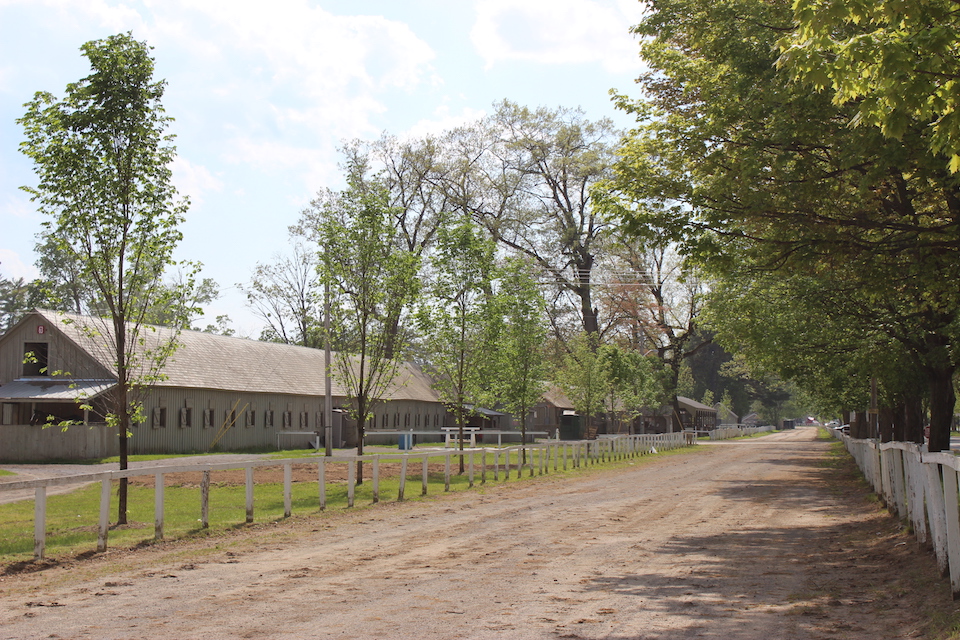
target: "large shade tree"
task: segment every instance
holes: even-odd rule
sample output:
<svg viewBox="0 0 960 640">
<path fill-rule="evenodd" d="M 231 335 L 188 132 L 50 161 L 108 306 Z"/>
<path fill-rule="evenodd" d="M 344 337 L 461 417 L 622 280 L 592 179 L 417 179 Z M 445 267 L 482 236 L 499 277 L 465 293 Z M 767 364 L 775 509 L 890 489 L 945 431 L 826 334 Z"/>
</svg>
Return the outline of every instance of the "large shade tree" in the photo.
<svg viewBox="0 0 960 640">
<path fill-rule="evenodd" d="M 921 364 L 903 375 L 923 375 L 931 411 L 931 449 L 946 447 L 954 401 L 952 379 L 956 364 L 953 354 L 958 303 L 956 288 L 948 284 L 960 274 L 956 252 L 960 245 L 958 181 L 925 143 L 922 124 L 909 122 L 899 139 L 884 136 L 878 128 L 853 126 L 858 111 L 852 106 L 840 105 L 798 83 L 777 66 L 779 40 L 794 28 L 794 15 L 787 5 L 749 0 L 654 0 L 637 33 L 647 37 L 641 52 L 651 71 L 640 79 L 646 99 L 620 98 L 620 106 L 638 115 L 638 125 L 625 144 L 610 192 L 616 196 L 614 208 L 641 236 L 655 234 L 682 241 L 686 254 L 722 277 L 743 268 L 785 274 L 801 272 L 813 277 L 841 266 L 858 289 L 862 306 L 846 316 L 848 325 L 896 326 L 890 333 Z"/>
</svg>

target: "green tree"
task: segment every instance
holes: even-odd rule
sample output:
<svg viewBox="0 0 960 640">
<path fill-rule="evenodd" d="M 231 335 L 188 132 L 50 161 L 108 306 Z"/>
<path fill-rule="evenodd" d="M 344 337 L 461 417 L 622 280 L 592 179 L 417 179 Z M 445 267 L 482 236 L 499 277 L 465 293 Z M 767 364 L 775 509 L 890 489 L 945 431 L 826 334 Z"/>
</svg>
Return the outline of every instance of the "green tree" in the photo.
<svg viewBox="0 0 960 640">
<path fill-rule="evenodd" d="M 356 421 L 358 454 L 362 455 L 366 425 L 373 416 L 373 411 L 393 383 L 401 363 L 398 353 L 403 353 L 402 345 L 397 344 L 394 329 L 415 298 L 419 289 L 417 256 L 399 247 L 392 222 L 393 212 L 387 203 L 387 191 L 375 181 L 361 184 L 351 182 L 346 190 L 339 193 L 324 191 L 311 203 L 310 217 L 317 222 L 316 236 L 321 244 L 319 271 L 321 283 L 329 285 L 331 293 L 331 331 L 352 336 L 349 349 L 339 349 L 334 356 L 335 375 L 346 390 L 350 400 L 349 415 Z M 362 463 L 357 462 L 357 483 L 362 482 Z"/>
<path fill-rule="evenodd" d="M 546 311 L 541 289 L 535 277 L 535 268 L 529 258 L 516 257 L 507 260 L 499 272 L 499 287 L 496 302 L 502 321 L 496 343 L 497 398 L 504 410 L 519 419 L 522 441 L 526 441 L 527 419 L 532 409 L 540 402 L 546 389 L 548 367 L 544 346 L 547 338 Z"/>
<path fill-rule="evenodd" d="M 809 91 L 776 66 L 778 41 L 793 29 L 793 13 L 784 4 L 744 0 L 655 0 L 636 32 L 648 38 L 640 48 L 651 71 L 640 79 L 647 98 L 637 102 L 621 96 L 620 106 L 638 115 L 638 125 L 626 142 L 606 202 L 643 238 L 665 237 L 682 242 L 685 254 L 721 278 L 745 268 L 788 275 L 797 271 L 814 277 L 844 267 L 846 292 L 855 289 L 862 308 L 847 316 L 847 330 L 864 321 L 882 329 L 912 353 L 926 381 L 931 412 L 931 448 L 946 446 L 954 401 L 952 345 L 959 301 L 951 284 L 960 268 L 956 255 L 958 180 L 926 146 L 923 129 L 912 122 L 899 139 L 887 138 L 875 127 L 855 127 L 856 106 L 832 104 L 828 96 Z"/>
<path fill-rule="evenodd" d="M 175 154 L 171 136 L 164 134 L 170 120 L 160 105 L 166 82 L 153 80 L 154 65 L 147 43 L 136 41 L 129 32 L 84 44 L 80 49 L 92 66 L 92 74 L 68 87 L 62 101 L 45 92 L 38 92 L 19 121 L 27 136 L 20 149 L 33 160 L 40 184 L 25 188 L 48 221 L 44 223 L 43 242 L 51 242 L 67 264 L 75 265 L 85 291 L 91 291 L 106 319 L 85 321 L 82 329 L 112 355 L 117 383 L 109 393 L 107 422 L 119 430 L 120 469 L 128 467 L 128 439 L 131 423 L 141 419 L 140 392 L 162 377 L 162 368 L 177 346 L 176 338 L 158 341 L 145 323 L 151 309 L 163 305 L 176 315 L 176 328 L 184 325 L 191 312 L 183 286 L 166 287 L 162 280 L 165 269 L 173 264 L 173 250 L 182 237 L 178 227 L 188 206 L 172 186 L 170 166 Z M 118 523 L 127 522 L 127 482 L 121 481 Z"/>
<path fill-rule="evenodd" d="M 852 2 L 845 0 L 799 0 L 793 4 L 796 27 L 780 41 L 781 55 L 779 63 L 808 84 L 832 92 L 834 103 L 854 103 L 858 115 L 852 123 L 878 126 L 886 136 L 901 139 L 913 121 L 930 129 L 926 141 L 933 152 L 947 156 L 951 173 L 960 171 L 960 9 L 954 0 L 873 0 L 866 2 Z"/>
<path fill-rule="evenodd" d="M 572 402 L 577 413 L 584 417 L 584 428 L 589 429 L 592 425 L 592 419 L 603 412 L 610 382 L 610 374 L 607 360 L 599 352 L 599 339 L 596 334 L 582 332 L 566 343 L 567 351 L 562 358 L 562 364 L 555 374 L 556 382 Z"/>
<path fill-rule="evenodd" d="M 512 251 L 530 258 L 556 283 L 558 296 L 569 301 L 581 329 L 591 333 L 600 333 L 600 324 L 591 282 L 595 264 L 611 225 L 593 205 L 591 186 L 608 175 L 614 159 L 613 150 L 620 133 L 607 118 L 591 123 L 580 110 L 539 108 L 534 110 L 507 101 L 497 104 L 495 112 L 475 126 L 453 131 L 445 141 L 457 165 L 447 172 L 445 180 L 458 207 L 480 221 L 498 242 Z"/>
<path fill-rule="evenodd" d="M 42 298 L 42 294 L 37 285 L 36 281 L 28 282 L 23 278 L 15 279 L 0 277 L 0 336 L 9 329 L 26 313 L 36 306 Z"/>
<path fill-rule="evenodd" d="M 463 431 L 468 415 L 493 398 L 498 319 L 492 293 L 494 245 L 470 219 L 462 219 L 439 230 L 435 252 L 431 257 L 431 278 L 417 312 L 418 327 L 427 353 L 427 368 L 431 373 L 441 400 L 453 414 L 463 449 Z M 461 455 L 460 472 L 464 472 L 464 461 Z"/>
</svg>

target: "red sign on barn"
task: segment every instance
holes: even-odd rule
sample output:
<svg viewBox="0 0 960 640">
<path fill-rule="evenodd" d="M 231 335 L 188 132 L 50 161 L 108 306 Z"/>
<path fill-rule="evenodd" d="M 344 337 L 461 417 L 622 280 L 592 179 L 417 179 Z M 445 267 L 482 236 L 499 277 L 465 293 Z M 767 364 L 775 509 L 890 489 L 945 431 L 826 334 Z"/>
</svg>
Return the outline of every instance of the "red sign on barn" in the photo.
<svg viewBox="0 0 960 640">
<path fill-rule="evenodd" d="M 45 334 L 45 326 L 43 325 L 38 325 L 37 328 L 37 333 L 40 334 Z"/>
</svg>

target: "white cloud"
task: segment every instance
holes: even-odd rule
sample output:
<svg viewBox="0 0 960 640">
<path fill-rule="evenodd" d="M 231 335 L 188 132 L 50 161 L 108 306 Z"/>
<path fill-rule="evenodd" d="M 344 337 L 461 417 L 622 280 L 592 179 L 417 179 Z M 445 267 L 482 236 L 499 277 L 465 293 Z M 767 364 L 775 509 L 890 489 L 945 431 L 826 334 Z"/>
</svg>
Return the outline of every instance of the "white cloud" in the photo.
<svg viewBox="0 0 960 640">
<path fill-rule="evenodd" d="M 488 68 L 498 63 L 514 60 L 528 61 L 546 64 L 565 64 L 589 62 L 599 62 L 607 71 L 616 73 L 636 70 L 640 65 L 635 37 L 629 33 L 630 27 L 639 22 L 643 10 L 640 2 L 620 0 L 526 0 L 522 4 L 511 0 L 477 0 L 477 18 L 470 38 Z"/>
<path fill-rule="evenodd" d="M 172 163 L 173 183 L 177 188 L 180 194 L 189 196 L 193 204 L 198 205 L 202 203 L 204 194 L 210 191 L 220 192 L 223 188 L 222 180 L 209 171 L 206 167 L 193 163 L 181 156 L 177 156 Z"/>
<path fill-rule="evenodd" d="M 422 119 L 400 136 L 404 138 L 419 138 L 433 135 L 437 135 L 455 128 L 478 121 L 487 114 L 484 110 L 465 108 L 458 114 L 451 113 L 448 106 L 444 105 L 435 110 L 432 118 Z"/>
<path fill-rule="evenodd" d="M 260 172 L 271 174 L 294 173 L 301 177 L 304 186 L 311 194 L 323 185 L 328 185 L 341 179 L 333 152 L 323 150 L 292 145 L 273 140 L 263 140 L 247 137 L 238 137 L 231 141 L 229 149 L 224 152 L 224 159 L 228 162 L 247 165 Z"/>
<path fill-rule="evenodd" d="M 33 280 L 39 276 L 38 270 L 32 265 L 24 263 L 20 255 L 15 251 L 8 249 L 0 248 L 0 276 L 14 279 L 23 278 L 26 280 Z"/>
</svg>

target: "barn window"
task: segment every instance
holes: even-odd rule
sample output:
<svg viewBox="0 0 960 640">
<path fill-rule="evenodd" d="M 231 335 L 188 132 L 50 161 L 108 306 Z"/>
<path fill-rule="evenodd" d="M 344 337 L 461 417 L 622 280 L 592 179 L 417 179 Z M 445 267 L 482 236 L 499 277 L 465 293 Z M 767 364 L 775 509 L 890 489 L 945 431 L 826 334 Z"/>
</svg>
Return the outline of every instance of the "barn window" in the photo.
<svg viewBox="0 0 960 640">
<path fill-rule="evenodd" d="M 286 429 L 291 428 L 292 424 L 292 412 L 288 410 L 283 412 L 282 419 L 282 428 Z"/>
<path fill-rule="evenodd" d="M 305 429 L 309 428 L 309 414 L 306 410 L 300 413 L 299 423 L 301 429 Z"/>
<path fill-rule="evenodd" d="M 270 428 L 274 427 L 274 412 L 271 408 L 265 411 L 264 418 L 264 428 Z"/>
<path fill-rule="evenodd" d="M 214 408 L 203 409 L 203 428 L 209 428 L 213 427 L 215 419 L 214 414 Z"/>
<path fill-rule="evenodd" d="M 48 343 L 24 342 L 23 373 L 24 377 L 48 376 Z"/>
<path fill-rule="evenodd" d="M 166 407 L 154 407 L 152 410 L 152 419 L 151 424 L 153 428 L 166 428 Z"/>
<path fill-rule="evenodd" d="M 255 418 L 256 414 L 254 409 L 250 409 L 245 412 L 245 427 L 255 427 Z"/>
<path fill-rule="evenodd" d="M 182 428 L 187 428 L 192 426 L 192 409 L 189 407 L 182 407 L 179 412 L 179 426 Z"/>
</svg>

